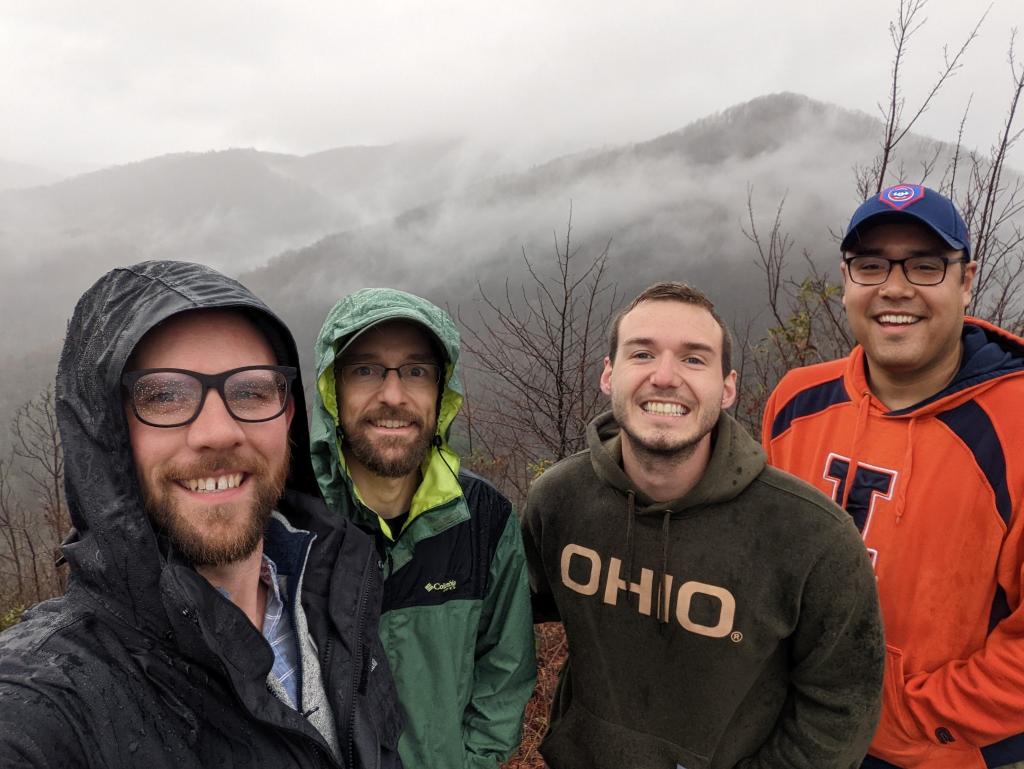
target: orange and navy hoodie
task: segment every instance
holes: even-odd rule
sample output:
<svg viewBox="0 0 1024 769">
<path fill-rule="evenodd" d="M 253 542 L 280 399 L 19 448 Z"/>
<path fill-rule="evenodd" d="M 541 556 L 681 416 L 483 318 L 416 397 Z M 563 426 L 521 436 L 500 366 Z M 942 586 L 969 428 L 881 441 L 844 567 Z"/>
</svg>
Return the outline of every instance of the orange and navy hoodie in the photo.
<svg viewBox="0 0 1024 769">
<path fill-rule="evenodd" d="M 875 568 L 888 646 L 882 718 L 864 767 L 900 767 L 904 769 L 982 769 L 1024 760 L 1024 511 L 1024 340 L 985 322 L 968 318 L 962 334 L 963 354 L 959 373 L 943 391 L 909 408 L 891 411 L 869 391 L 863 349 L 859 346 L 845 359 L 794 370 L 783 378 L 769 400 L 763 422 L 763 443 L 770 463 L 808 481 L 840 503 L 859 527 Z"/>
</svg>

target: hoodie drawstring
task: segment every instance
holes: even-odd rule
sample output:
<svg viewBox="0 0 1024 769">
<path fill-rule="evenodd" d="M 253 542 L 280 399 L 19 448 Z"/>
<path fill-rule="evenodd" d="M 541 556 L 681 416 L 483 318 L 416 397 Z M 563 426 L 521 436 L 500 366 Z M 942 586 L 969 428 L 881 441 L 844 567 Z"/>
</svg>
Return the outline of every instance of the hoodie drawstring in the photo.
<svg viewBox="0 0 1024 769">
<path fill-rule="evenodd" d="M 914 450 L 914 433 L 917 417 L 911 417 L 908 427 L 908 439 L 903 462 L 902 482 L 897 495 L 896 506 L 896 516 L 895 520 L 897 524 L 901 523 L 902 518 L 906 507 L 908 480 L 913 477 L 912 469 Z"/>
<path fill-rule="evenodd" d="M 858 414 L 851 444 L 851 452 L 842 497 L 837 503 L 846 510 L 849 496 L 854 485 L 859 459 L 859 439 L 866 432 L 870 409 L 870 393 L 865 389 L 858 405 Z"/>
<path fill-rule="evenodd" d="M 665 587 L 668 576 L 669 530 L 672 511 L 666 511 L 663 517 L 662 528 L 662 561 L 660 574 L 658 576 L 657 603 L 656 618 L 664 625 L 668 623 L 668 615 L 665 597 Z"/>
<path fill-rule="evenodd" d="M 633 576 L 632 572 L 633 554 L 633 521 L 635 513 L 635 492 L 631 490 L 627 490 L 627 510 L 626 533 L 626 564 L 625 575 L 627 581 L 632 581 Z"/>
</svg>

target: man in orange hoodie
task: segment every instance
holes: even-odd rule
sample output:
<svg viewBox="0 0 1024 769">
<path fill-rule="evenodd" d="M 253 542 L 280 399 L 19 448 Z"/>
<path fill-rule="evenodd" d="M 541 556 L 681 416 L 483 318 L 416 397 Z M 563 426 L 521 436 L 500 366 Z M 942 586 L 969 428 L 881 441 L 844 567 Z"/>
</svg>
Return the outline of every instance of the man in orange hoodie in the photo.
<svg viewBox="0 0 1024 769">
<path fill-rule="evenodd" d="M 794 370 L 783 378 L 769 400 L 763 423 L 763 443 L 771 463 L 806 479 L 846 508 L 861 531 L 875 567 L 886 633 L 887 661 L 882 718 L 863 767 L 913 769 L 981 769 L 985 767 L 1024 767 L 1024 509 L 1024 340 L 990 324 L 964 316 L 976 274 L 967 227 L 951 200 L 929 188 L 901 183 L 864 202 L 854 214 L 841 247 L 845 311 L 858 345 L 847 358 Z"/>
</svg>

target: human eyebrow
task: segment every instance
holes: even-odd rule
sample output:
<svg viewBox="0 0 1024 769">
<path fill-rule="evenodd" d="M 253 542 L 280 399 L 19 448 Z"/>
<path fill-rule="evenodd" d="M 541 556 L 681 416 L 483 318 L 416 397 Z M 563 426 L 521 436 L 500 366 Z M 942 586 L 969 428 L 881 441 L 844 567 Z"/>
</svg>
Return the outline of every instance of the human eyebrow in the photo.
<svg viewBox="0 0 1024 769">
<path fill-rule="evenodd" d="M 624 340 L 622 343 L 623 348 L 634 347 L 650 347 L 655 346 L 655 342 L 652 338 L 642 337 L 635 337 Z"/>
</svg>

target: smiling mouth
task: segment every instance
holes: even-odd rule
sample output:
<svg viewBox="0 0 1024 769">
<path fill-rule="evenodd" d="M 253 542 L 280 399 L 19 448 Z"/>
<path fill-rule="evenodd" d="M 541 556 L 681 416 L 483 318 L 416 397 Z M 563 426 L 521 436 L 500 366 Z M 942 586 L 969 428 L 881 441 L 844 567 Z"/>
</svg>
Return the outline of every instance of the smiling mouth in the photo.
<svg viewBox="0 0 1024 769">
<path fill-rule="evenodd" d="M 375 420 L 371 421 L 372 425 L 378 428 L 387 429 L 400 429 L 413 426 L 413 422 L 391 419 L 386 419 L 382 420 Z"/>
<path fill-rule="evenodd" d="M 886 313 L 876 317 L 877 322 L 884 325 L 891 325 L 906 326 L 915 324 L 922 319 L 912 315 L 893 313 Z"/>
<path fill-rule="evenodd" d="M 681 404 L 675 403 L 655 401 L 649 401 L 642 404 L 641 407 L 644 412 L 660 416 L 683 416 L 690 413 L 690 409 Z"/>
<path fill-rule="evenodd" d="M 217 476 L 191 479 L 178 479 L 178 484 L 190 491 L 200 493 L 206 493 L 224 491 L 236 488 L 242 484 L 246 477 L 246 473 L 234 473 Z"/>
</svg>

